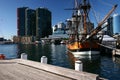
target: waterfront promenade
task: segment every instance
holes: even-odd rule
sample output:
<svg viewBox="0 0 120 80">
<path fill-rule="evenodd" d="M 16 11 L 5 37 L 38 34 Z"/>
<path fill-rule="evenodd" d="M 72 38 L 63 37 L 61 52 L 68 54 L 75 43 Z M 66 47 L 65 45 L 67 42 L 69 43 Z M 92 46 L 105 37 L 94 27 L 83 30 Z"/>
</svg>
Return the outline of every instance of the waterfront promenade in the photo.
<svg viewBox="0 0 120 80">
<path fill-rule="evenodd" d="M 32 61 L 28 60 L 18 59 L 15 59 L 11 60 L 0 60 L 0 80 L 104 80 L 99 78 L 101 77 L 98 76 L 98 75 L 85 72 L 72 70 L 73 69 L 68 69 L 60 67 L 55 66 L 42 63 Z"/>
</svg>

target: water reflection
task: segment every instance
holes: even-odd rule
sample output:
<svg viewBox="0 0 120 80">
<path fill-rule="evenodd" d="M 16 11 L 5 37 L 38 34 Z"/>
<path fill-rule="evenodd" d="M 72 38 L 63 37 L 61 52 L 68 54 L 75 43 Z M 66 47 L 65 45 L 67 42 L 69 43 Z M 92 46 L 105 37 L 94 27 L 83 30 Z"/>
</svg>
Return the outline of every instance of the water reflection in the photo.
<svg viewBox="0 0 120 80">
<path fill-rule="evenodd" d="M 66 51 L 66 46 L 61 44 L 62 45 L 56 45 L 52 44 L 51 46 L 52 52 L 51 56 L 52 56 L 51 60 L 52 60 L 51 64 L 60 66 L 70 68 L 72 67 L 68 59 L 68 57 L 66 53 L 65 55 Z"/>
<path fill-rule="evenodd" d="M 54 65 L 63 67 L 70 68 L 74 69 L 74 61 L 77 60 L 73 57 L 70 57 L 73 55 L 66 52 L 67 50 L 65 45 L 61 45 L 47 44 L 41 45 L 37 44 L 39 45 L 31 44 L 28 45 L 22 44 L 23 45 L 19 44 L 20 45 L 14 44 L 10 44 L 12 45 L 0 45 L 0 53 L 5 54 L 6 57 L 9 58 L 20 58 L 20 54 L 23 53 L 27 53 L 28 55 L 28 59 L 31 60 L 36 61 L 40 61 L 40 59 L 42 56 L 46 56 L 48 59 L 48 63 Z M 114 57 L 114 59 L 110 56 L 102 55 L 98 55 L 96 56 L 82 56 L 78 59 L 81 60 L 83 63 L 83 71 L 89 72 L 92 73 L 99 74 L 99 76 L 106 78 L 110 80 L 119 80 L 120 78 L 120 57 Z"/>
<path fill-rule="evenodd" d="M 66 54 L 65 53 L 66 49 L 65 45 L 60 44 L 62 45 L 58 45 L 50 44 L 52 45 L 46 44 L 36 44 L 38 45 L 30 44 L 21 44 L 23 45 L 19 44 L 18 47 L 19 51 L 18 55 L 19 53 L 19 57 L 20 59 L 20 54 L 23 53 L 27 53 L 28 55 L 28 59 L 31 60 L 36 61 L 40 61 L 40 59 L 42 56 L 46 56 L 48 59 L 48 64 L 51 64 L 63 67 L 71 68 L 71 66 L 69 62 Z"/>
<path fill-rule="evenodd" d="M 50 45 L 44 45 L 36 44 L 38 45 L 32 44 L 19 44 L 18 47 L 19 51 L 18 55 L 19 53 L 19 59 L 20 57 L 21 53 L 25 53 L 28 54 L 28 58 L 29 60 L 38 61 L 39 62 L 41 57 L 44 56 L 46 56 L 48 59 L 48 63 L 52 62 L 51 61 L 51 49 Z"/>
<path fill-rule="evenodd" d="M 101 63 L 100 59 L 100 55 L 95 55 L 97 56 L 89 56 L 83 57 L 80 59 L 83 63 L 84 67 L 83 65 L 83 70 L 87 72 L 94 73 L 98 74 L 100 71 L 100 63 Z"/>
<path fill-rule="evenodd" d="M 120 78 L 119 73 L 120 75 L 120 64 L 118 59 L 118 62 L 112 60 L 112 57 L 102 56 L 101 59 L 101 65 L 100 63 L 101 67 L 100 66 L 101 71 L 100 69 L 101 73 L 99 73 L 100 75 L 110 80 L 119 80 Z"/>
<path fill-rule="evenodd" d="M 98 74 L 100 71 L 99 70 L 101 61 L 100 60 L 100 55 L 96 55 L 92 56 L 94 55 L 90 56 L 81 56 L 78 58 L 74 58 L 74 56 L 69 52 L 67 52 L 67 53 L 69 57 L 69 59 L 73 67 L 74 67 L 75 61 L 78 60 L 82 61 L 83 65 L 83 71 L 94 73 Z"/>
</svg>

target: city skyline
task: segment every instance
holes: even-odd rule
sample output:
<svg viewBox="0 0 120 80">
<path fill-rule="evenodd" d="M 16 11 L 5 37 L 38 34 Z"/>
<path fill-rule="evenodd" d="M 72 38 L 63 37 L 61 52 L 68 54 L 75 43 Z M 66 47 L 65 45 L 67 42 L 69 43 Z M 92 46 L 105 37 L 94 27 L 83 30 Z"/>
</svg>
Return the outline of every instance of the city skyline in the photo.
<svg viewBox="0 0 120 80">
<path fill-rule="evenodd" d="M 52 13 L 52 23 L 51 27 L 52 26 L 62 21 L 63 22 L 65 22 L 65 20 L 71 17 L 72 11 L 67 11 L 63 9 L 69 8 L 73 8 L 74 6 L 74 0 L 25 0 L 27 1 L 23 0 L 1 0 L 0 5 L 0 12 L 1 10 L 0 17 L 0 37 L 2 36 L 8 39 L 11 38 L 13 37 L 11 36 L 17 35 L 17 8 L 20 7 L 28 7 L 32 9 L 35 9 L 39 7 L 45 7 L 49 9 Z M 93 6 L 94 10 L 99 14 L 100 18 L 100 20 L 105 16 L 112 7 L 112 5 L 116 4 L 117 2 L 118 6 L 115 12 L 119 14 L 120 14 L 120 7 L 119 5 L 120 1 L 118 0 L 105 0 L 107 1 L 101 0 L 90 0 L 91 6 Z M 92 21 L 96 22 L 94 18 L 93 20 L 93 16 L 91 21 L 94 20 Z"/>
<path fill-rule="evenodd" d="M 51 11 L 47 10 L 49 9 L 43 8 L 38 8 L 34 10 L 27 7 L 19 7 L 21 8 L 17 8 L 17 36 L 20 37 L 30 36 L 28 37 L 32 36 L 42 38 L 40 37 L 44 38 L 42 37 L 47 37 L 47 36 L 52 34 L 51 21 Z"/>
</svg>

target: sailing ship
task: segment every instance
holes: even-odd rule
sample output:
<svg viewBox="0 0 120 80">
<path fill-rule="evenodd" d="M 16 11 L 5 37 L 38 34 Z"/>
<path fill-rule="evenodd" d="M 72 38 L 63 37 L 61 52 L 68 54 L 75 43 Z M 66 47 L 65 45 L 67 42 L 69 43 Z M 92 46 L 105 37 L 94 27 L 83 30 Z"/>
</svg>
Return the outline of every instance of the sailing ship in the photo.
<svg viewBox="0 0 120 80">
<path fill-rule="evenodd" d="M 77 0 L 75 0 L 75 8 L 71 9 L 73 10 L 72 18 L 67 20 L 67 24 L 69 29 L 68 33 L 69 35 L 69 39 L 67 45 L 67 47 L 68 51 L 74 55 L 74 57 L 78 57 L 84 55 L 95 55 L 100 53 L 100 47 L 99 43 L 100 44 L 102 40 L 102 36 L 99 36 L 98 38 L 97 33 L 103 29 L 103 27 L 102 26 L 112 13 L 115 9 L 116 9 L 117 5 L 114 5 L 112 9 L 110 11 L 101 22 L 99 22 L 97 27 L 95 28 L 94 29 L 94 24 L 90 21 L 89 16 L 89 14 L 91 7 L 89 0 L 82 0 L 80 4 L 79 5 Z"/>
</svg>

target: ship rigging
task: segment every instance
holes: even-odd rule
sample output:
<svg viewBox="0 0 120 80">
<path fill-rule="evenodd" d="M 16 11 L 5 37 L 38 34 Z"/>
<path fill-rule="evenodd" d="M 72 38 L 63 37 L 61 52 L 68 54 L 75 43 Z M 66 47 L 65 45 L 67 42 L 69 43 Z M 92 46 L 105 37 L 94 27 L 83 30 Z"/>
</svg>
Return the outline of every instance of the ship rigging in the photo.
<svg viewBox="0 0 120 80">
<path fill-rule="evenodd" d="M 112 13 L 115 9 L 116 9 L 117 5 L 114 5 L 112 9 L 110 11 L 104 18 L 101 22 L 99 22 L 97 27 L 95 28 L 94 29 L 94 24 L 90 21 L 89 16 L 89 14 L 91 7 L 89 0 L 82 0 L 80 4 L 79 2 L 79 5 L 77 0 L 75 0 L 75 8 L 71 9 L 74 10 L 72 16 L 73 17 L 69 20 L 67 20 L 67 22 L 69 29 L 68 33 L 69 35 L 69 39 L 67 44 L 67 48 L 69 52 L 70 52 L 76 57 L 78 57 L 82 55 L 88 55 L 99 54 L 100 52 L 100 45 L 98 45 L 102 42 L 101 41 L 99 37 L 97 37 L 97 33 L 103 29 L 103 27 L 102 26 Z"/>
</svg>

